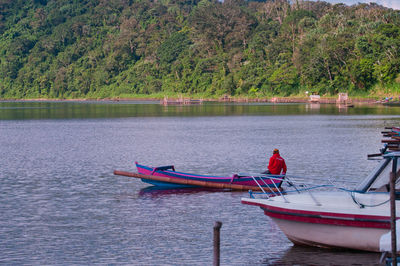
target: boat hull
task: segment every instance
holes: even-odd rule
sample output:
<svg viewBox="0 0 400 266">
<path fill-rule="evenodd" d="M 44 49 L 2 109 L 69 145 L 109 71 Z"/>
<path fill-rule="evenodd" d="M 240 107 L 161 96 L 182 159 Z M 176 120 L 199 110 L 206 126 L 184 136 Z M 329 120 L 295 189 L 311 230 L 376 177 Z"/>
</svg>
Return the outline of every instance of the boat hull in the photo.
<svg viewBox="0 0 400 266">
<path fill-rule="evenodd" d="M 199 182 L 215 183 L 231 185 L 237 185 L 246 187 L 248 189 L 255 188 L 259 189 L 259 185 L 264 188 L 279 188 L 283 180 L 278 178 L 274 179 L 259 177 L 233 175 L 229 177 L 220 176 L 204 175 L 186 173 L 174 171 L 174 169 L 169 170 L 164 168 L 173 168 L 173 166 L 167 167 L 152 167 L 141 165 L 136 162 L 136 166 L 139 174 L 148 176 L 161 177 L 169 178 L 167 179 L 172 182 L 154 181 L 150 179 L 142 178 L 142 181 L 148 183 L 155 185 L 162 186 L 173 186 L 174 180 L 179 181 L 186 180 L 190 184 L 184 184 L 187 186 L 198 186 Z M 258 185 L 254 180 L 254 177 L 258 181 Z M 157 169 L 161 168 L 162 170 Z"/>
<path fill-rule="evenodd" d="M 291 242 L 298 245 L 311 246 L 325 248 L 350 249 L 374 252 L 379 252 L 379 240 L 382 235 L 388 232 L 388 229 L 360 227 L 349 227 L 337 225 L 323 224 L 317 224 L 272 218 L 272 219 L 284 233 Z"/>
<path fill-rule="evenodd" d="M 269 216 L 279 227 L 282 231 L 294 244 L 328 248 L 350 249 L 374 252 L 380 252 L 380 240 L 382 236 L 390 231 L 390 215 L 388 199 L 388 194 L 359 195 L 352 197 L 347 193 L 329 193 L 325 192 L 321 194 L 314 193 L 313 197 L 303 194 L 281 196 L 268 199 L 242 199 L 243 204 L 258 206 L 263 210 L 265 215 Z"/>
<path fill-rule="evenodd" d="M 145 183 L 147 183 L 154 186 L 158 186 L 166 188 L 191 188 L 196 187 L 195 185 L 191 185 L 179 184 L 154 180 L 147 178 L 141 178 L 141 181 Z"/>
</svg>

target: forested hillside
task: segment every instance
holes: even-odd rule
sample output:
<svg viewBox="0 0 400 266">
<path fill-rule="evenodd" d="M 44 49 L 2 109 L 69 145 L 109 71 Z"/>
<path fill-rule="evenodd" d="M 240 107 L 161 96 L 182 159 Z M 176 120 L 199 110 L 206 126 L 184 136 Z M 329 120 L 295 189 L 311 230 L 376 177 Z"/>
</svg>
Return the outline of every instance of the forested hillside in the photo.
<svg viewBox="0 0 400 266">
<path fill-rule="evenodd" d="M 150 94 L 166 95 L 193 94 L 208 96 L 231 95 L 259 97 L 277 95 L 283 96 L 297 95 L 307 90 L 332 96 L 340 91 L 358 95 L 378 92 L 390 88 L 400 90 L 400 11 L 385 8 L 375 4 L 362 4 L 350 6 L 320 2 L 276 0 L 256 1 L 228 0 L 222 2 L 209 0 L 0 0 L 0 98 L 78 98 L 125 97 Z"/>
</svg>

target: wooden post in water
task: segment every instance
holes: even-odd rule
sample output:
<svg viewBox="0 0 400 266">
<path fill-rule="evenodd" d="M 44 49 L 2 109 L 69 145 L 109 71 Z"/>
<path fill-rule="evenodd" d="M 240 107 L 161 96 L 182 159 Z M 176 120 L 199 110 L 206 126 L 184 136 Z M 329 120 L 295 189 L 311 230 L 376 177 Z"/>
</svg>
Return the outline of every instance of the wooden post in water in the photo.
<svg viewBox="0 0 400 266">
<path fill-rule="evenodd" d="M 390 199 L 391 221 L 391 245 L 392 265 L 397 265 L 397 256 L 396 225 L 396 205 L 395 185 L 397 169 L 397 159 L 398 159 L 395 155 L 392 160 L 392 171 L 390 174 Z"/>
<path fill-rule="evenodd" d="M 220 264 L 220 229 L 222 225 L 223 224 L 219 221 L 216 221 L 214 227 L 214 240 L 213 238 L 214 245 L 213 243 L 214 249 L 214 260 L 213 265 L 215 266 L 219 266 Z"/>
</svg>

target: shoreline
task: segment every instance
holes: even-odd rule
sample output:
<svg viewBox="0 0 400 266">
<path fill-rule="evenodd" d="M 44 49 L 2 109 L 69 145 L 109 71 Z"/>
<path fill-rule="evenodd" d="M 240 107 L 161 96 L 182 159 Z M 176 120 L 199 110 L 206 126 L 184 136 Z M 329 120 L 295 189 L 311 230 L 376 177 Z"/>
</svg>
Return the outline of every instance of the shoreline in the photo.
<svg viewBox="0 0 400 266">
<path fill-rule="evenodd" d="M 200 99 L 205 102 L 219 102 L 246 103 L 244 102 L 253 103 L 309 103 L 332 104 L 337 104 L 337 98 L 331 97 L 322 97 L 317 101 L 310 101 L 310 99 L 305 97 L 277 97 L 263 98 L 233 97 L 228 98 L 224 97 L 219 99 L 211 98 Z M 117 97 L 115 98 L 103 98 L 99 99 L 93 98 L 60 99 L 48 98 L 41 98 L 19 99 L 0 99 L 0 102 L 108 102 L 149 101 L 155 101 L 162 102 L 162 99 L 156 98 L 121 98 Z M 363 98 L 350 98 L 347 104 L 352 103 L 380 104 L 382 102 L 376 99 L 368 98 Z M 171 96 L 170 100 L 178 100 L 179 97 L 175 98 Z M 200 98 L 196 98 L 186 97 L 189 99 L 195 100 Z"/>
</svg>

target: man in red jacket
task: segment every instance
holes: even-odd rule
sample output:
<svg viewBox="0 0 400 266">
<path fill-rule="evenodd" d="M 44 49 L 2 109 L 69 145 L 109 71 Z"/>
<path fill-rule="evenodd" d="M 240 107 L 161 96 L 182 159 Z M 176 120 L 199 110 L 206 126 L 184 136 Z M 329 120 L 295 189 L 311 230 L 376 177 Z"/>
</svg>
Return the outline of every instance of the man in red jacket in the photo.
<svg viewBox="0 0 400 266">
<path fill-rule="evenodd" d="M 273 150 L 273 155 L 270 159 L 269 161 L 268 170 L 262 173 L 266 174 L 281 175 L 285 175 L 287 170 L 286 163 L 285 165 L 285 160 L 280 156 L 278 148 Z"/>
</svg>

